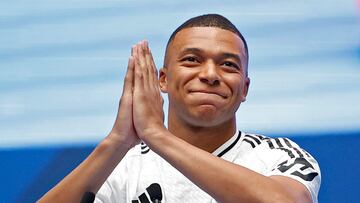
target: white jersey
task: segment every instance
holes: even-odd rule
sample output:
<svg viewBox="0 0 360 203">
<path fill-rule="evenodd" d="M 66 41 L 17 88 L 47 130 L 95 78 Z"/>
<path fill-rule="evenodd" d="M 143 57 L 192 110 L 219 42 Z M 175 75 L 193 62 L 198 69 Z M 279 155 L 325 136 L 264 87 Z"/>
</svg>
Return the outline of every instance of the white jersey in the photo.
<svg viewBox="0 0 360 203">
<path fill-rule="evenodd" d="M 143 143 L 141 143 L 130 150 L 108 178 L 96 195 L 95 202 L 122 202 L 141 203 L 152 202 L 153 199 L 161 200 L 161 202 L 181 202 L 212 203 L 216 202 L 213 198 L 194 184 L 181 173 L 161 157 L 152 151 Z M 317 202 L 317 196 L 319 189 L 321 180 L 320 169 L 317 162 L 311 155 L 287 138 L 271 138 L 260 135 L 250 134 L 239 132 L 217 149 L 212 154 L 234 163 L 250 169 L 265 176 L 280 175 L 294 179 L 305 185 L 311 194 L 313 203 Z"/>
</svg>

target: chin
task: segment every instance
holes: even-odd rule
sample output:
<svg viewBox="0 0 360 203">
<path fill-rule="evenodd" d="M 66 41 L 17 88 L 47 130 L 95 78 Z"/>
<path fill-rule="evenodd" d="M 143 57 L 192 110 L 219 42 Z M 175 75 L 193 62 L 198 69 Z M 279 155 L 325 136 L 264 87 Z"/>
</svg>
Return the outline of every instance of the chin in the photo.
<svg viewBox="0 0 360 203">
<path fill-rule="evenodd" d="M 221 125 L 224 122 L 217 119 L 206 118 L 202 117 L 204 118 L 194 118 L 188 123 L 192 126 L 197 127 L 212 127 Z"/>
<path fill-rule="evenodd" d="M 218 109 L 212 105 L 203 105 L 199 107 L 197 107 L 196 111 L 191 113 L 191 115 L 189 115 L 187 120 L 191 122 L 188 122 L 195 126 L 202 127 L 208 127 L 215 126 L 220 124 L 225 121 L 224 120 L 220 118 L 224 117 L 220 115 Z"/>
</svg>

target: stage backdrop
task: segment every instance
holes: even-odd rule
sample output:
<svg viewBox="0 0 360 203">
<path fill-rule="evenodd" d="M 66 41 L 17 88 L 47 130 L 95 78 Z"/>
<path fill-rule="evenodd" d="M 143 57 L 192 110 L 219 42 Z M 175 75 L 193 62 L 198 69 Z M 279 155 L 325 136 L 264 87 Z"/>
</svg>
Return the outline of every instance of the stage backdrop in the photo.
<svg viewBox="0 0 360 203">
<path fill-rule="evenodd" d="M 205 13 L 219 13 L 229 18 L 240 30 L 248 41 L 250 55 L 249 72 L 251 83 L 247 101 L 241 106 L 237 116 L 238 127 L 243 131 L 289 137 L 302 145 L 318 159 L 322 170 L 323 182 L 319 197 L 320 202 L 358 202 L 359 163 L 360 119 L 360 1 L 351 0 L 339 1 L 332 0 L 306 1 L 246 1 L 242 0 L 224 1 L 173 1 L 157 0 L 153 1 L 75 0 L 64 1 L 56 0 L 47 1 L 43 0 L 23 1 L 0 1 L 0 179 L 0 202 L 31 202 L 38 198 L 81 161 L 110 130 L 114 122 L 131 45 L 142 39 L 148 39 L 158 68 L 162 67 L 165 46 L 169 36 L 176 27 L 188 18 Z"/>
</svg>

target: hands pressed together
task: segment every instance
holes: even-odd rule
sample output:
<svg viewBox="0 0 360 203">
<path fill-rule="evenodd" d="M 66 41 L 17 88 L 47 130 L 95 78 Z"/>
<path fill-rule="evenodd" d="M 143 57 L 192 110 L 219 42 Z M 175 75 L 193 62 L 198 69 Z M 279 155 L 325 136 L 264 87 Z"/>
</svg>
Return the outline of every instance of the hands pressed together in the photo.
<svg viewBox="0 0 360 203">
<path fill-rule="evenodd" d="M 160 93 L 157 76 L 157 72 L 147 41 L 142 41 L 132 47 L 131 55 L 129 59 L 127 71 L 124 82 L 123 92 L 120 101 L 117 117 L 113 128 L 110 133 L 94 150 L 82 163 L 53 188 L 42 197 L 38 202 L 80 202 L 85 192 L 89 192 L 96 193 L 100 188 L 111 173 L 132 146 L 134 146 L 142 140 L 147 143 L 151 140 L 154 140 L 152 135 L 157 134 L 162 130 L 166 130 L 163 123 L 164 117 L 162 106 L 163 106 L 163 100 Z"/>
<path fill-rule="evenodd" d="M 142 41 L 132 47 L 131 54 L 129 59 L 127 71 L 124 81 L 123 93 L 121 97 L 117 117 L 113 128 L 110 134 L 111 138 L 113 139 L 123 146 L 130 147 L 134 146 L 142 140 L 146 142 L 152 134 L 154 134 L 159 130 L 165 129 L 164 123 L 163 98 L 161 97 L 158 78 L 158 73 L 147 41 Z"/>
</svg>

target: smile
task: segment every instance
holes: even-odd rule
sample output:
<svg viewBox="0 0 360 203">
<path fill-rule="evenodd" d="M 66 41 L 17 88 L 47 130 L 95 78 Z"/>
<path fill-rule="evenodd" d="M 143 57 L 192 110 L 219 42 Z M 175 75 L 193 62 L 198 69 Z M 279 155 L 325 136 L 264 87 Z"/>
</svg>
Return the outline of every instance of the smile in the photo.
<svg viewBox="0 0 360 203">
<path fill-rule="evenodd" d="M 225 99 L 229 96 L 227 96 L 218 92 L 203 90 L 190 90 L 189 93 L 193 93 L 197 94 L 195 93 L 201 94 L 216 95 L 222 97 L 224 99 Z"/>
</svg>

